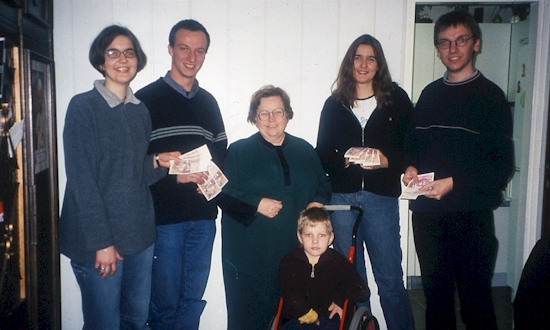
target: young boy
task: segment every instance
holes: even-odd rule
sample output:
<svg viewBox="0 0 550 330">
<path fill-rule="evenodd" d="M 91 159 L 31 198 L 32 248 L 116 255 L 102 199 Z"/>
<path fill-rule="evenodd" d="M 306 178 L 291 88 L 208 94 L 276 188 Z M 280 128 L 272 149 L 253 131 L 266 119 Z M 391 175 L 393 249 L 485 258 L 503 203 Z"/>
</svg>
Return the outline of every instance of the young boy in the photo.
<svg viewBox="0 0 550 330">
<path fill-rule="evenodd" d="M 344 300 L 348 299 L 353 302 L 359 302 L 366 301 L 370 295 L 368 286 L 356 271 L 354 266 L 340 254 L 329 248 L 334 238 L 330 217 L 327 211 L 322 208 L 314 207 L 301 212 L 298 222 L 297 236 L 302 246 L 285 256 L 280 263 L 278 278 L 279 287 L 284 301 L 281 317 L 282 322 L 289 320 L 281 326 L 283 330 L 306 329 L 338 329 Z"/>
</svg>

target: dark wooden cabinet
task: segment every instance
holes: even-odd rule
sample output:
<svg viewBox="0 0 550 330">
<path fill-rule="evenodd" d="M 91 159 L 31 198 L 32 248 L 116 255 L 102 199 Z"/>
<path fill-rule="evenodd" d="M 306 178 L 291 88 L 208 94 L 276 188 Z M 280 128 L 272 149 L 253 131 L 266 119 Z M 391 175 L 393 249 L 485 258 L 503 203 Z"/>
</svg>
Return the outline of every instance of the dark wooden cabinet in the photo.
<svg viewBox="0 0 550 330">
<path fill-rule="evenodd" d="M 54 78 L 54 68 L 52 32 L 52 0 L 0 0 L 0 39 L 1 43 L 0 68 L 0 99 L 2 107 L 0 119 L 1 142 L 0 147 L 0 197 L 2 216 L 0 220 L 0 290 L 2 298 L 0 306 L 0 329 L 61 329 L 59 258 L 57 246 L 57 225 L 59 209 L 57 175 L 57 153 Z"/>
</svg>

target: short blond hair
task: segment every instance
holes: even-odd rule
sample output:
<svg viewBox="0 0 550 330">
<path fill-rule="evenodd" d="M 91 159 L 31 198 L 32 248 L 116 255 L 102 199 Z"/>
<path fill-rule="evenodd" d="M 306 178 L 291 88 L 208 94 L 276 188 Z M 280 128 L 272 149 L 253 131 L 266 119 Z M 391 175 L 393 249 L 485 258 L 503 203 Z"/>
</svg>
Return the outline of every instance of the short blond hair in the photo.
<svg viewBox="0 0 550 330">
<path fill-rule="evenodd" d="M 330 214 L 324 208 L 316 207 L 312 207 L 301 212 L 298 220 L 297 227 L 297 232 L 301 234 L 305 226 L 315 227 L 317 224 L 322 223 L 326 224 L 327 229 L 329 233 L 333 232 L 332 222 L 331 221 Z"/>
</svg>

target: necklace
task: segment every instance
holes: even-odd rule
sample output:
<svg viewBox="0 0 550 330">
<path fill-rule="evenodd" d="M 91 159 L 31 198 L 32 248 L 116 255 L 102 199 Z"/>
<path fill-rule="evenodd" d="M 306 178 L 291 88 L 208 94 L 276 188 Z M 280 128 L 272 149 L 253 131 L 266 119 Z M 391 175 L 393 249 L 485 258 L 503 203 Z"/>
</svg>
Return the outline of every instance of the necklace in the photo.
<svg viewBox="0 0 550 330">
<path fill-rule="evenodd" d="M 373 94 L 369 96 L 364 98 L 358 98 L 356 99 L 360 101 L 370 99 L 374 97 L 376 95 L 374 94 Z"/>
</svg>

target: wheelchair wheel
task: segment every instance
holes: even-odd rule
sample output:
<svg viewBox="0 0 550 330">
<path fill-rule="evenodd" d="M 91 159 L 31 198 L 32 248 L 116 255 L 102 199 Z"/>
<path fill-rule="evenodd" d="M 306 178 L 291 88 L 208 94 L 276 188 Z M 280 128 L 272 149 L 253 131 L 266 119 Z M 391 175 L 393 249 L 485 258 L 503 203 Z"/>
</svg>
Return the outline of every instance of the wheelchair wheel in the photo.
<svg viewBox="0 0 550 330">
<path fill-rule="evenodd" d="M 360 306 L 357 310 L 354 315 L 350 324 L 349 330 L 379 330 L 379 325 L 377 319 L 373 316 L 368 308 L 364 306 Z"/>
</svg>

